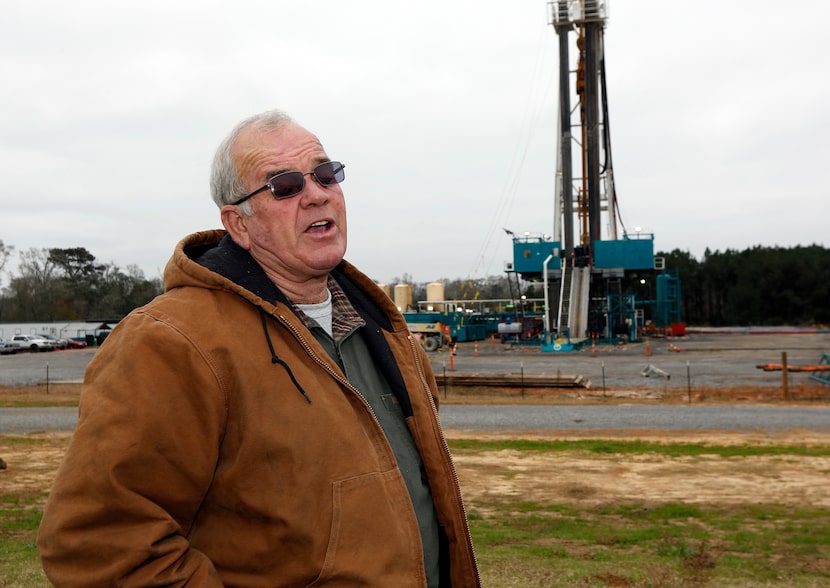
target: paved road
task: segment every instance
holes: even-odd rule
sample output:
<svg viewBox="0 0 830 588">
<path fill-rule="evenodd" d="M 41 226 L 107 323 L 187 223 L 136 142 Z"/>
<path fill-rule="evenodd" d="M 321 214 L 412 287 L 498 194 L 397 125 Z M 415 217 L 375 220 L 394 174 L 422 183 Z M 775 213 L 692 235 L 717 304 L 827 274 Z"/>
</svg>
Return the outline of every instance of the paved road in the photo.
<svg viewBox="0 0 830 588">
<path fill-rule="evenodd" d="M 446 405 L 441 408 L 441 418 L 444 428 L 495 431 L 595 430 L 599 429 L 624 430 L 648 429 L 682 431 L 726 430 L 748 432 L 754 431 L 771 433 L 796 429 L 830 432 L 830 407 L 800 407 L 699 405 L 643 406 L 637 405 L 603 406 L 548 405 L 540 406 Z M 25 434 L 43 431 L 72 431 L 77 421 L 77 408 L 0 408 L 0 433 Z"/>
<path fill-rule="evenodd" d="M 595 430 L 599 429 L 622 430 L 648 429 L 682 431 L 726 430 L 771 432 L 800 429 L 830 432 L 830 407 L 725 406 L 721 405 L 663 405 L 653 406 L 631 405 L 603 406 L 555 405 L 533 406 L 512 405 L 508 406 L 446 405 L 441 407 L 441 420 L 444 427 L 473 430 L 511 431 L 528 430 L 540 431 L 551 430 Z"/>
<path fill-rule="evenodd" d="M 38 408 L 0 408 L 0 434 L 28 434 L 47 431 L 72 431 L 76 425 L 78 409 L 73 407 L 40 407 Z"/>
</svg>

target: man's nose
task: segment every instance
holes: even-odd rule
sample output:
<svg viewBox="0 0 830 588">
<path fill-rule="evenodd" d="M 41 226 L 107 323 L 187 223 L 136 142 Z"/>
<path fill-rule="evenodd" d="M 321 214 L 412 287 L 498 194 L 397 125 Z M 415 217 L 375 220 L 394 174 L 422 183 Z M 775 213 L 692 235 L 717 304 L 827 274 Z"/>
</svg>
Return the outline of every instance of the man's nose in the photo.
<svg viewBox="0 0 830 588">
<path fill-rule="evenodd" d="M 325 186 L 318 182 L 312 172 L 308 174 L 303 191 L 301 195 L 301 203 L 305 206 L 318 205 L 326 203 L 329 199 L 332 186 Z"/>
</svg>

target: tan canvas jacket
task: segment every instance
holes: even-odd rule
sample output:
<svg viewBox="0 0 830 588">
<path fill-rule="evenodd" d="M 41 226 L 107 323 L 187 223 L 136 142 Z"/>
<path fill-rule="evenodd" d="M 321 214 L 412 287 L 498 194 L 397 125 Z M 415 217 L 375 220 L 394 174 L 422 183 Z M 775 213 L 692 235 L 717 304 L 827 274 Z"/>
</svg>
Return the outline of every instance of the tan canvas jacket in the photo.
<svg viewBox="0 0 830 588">
<path fill-rule="evenodd" d="M 392 451 L 372 411 L 287 305 L 268 302 L 245 288 L 197 264 L 188 255 L 215 246 L 225 233 L 209 231 L 190 235 L 178 245 L 165 271 L 166 293 L 119 322 L 88 367 L 79 412 L 79 422 L 46 507 L 38 541 L 44 568 L 51 581 L 58 586 L 364 586 L 392 587 L 425 586 L 418 525 Z M 452 588 L 476 587 L 480 584 L 456 474 L 438 422 L 437 393 L 431 366 L 390 299 L 369 279 L 344 261 L 337 270 L 368 298 L 390 326 L 381 330 L 404 381 L 412 414 L 407 420 L 423 459 L 446 542 L 446 556 Z"/>
</svg>

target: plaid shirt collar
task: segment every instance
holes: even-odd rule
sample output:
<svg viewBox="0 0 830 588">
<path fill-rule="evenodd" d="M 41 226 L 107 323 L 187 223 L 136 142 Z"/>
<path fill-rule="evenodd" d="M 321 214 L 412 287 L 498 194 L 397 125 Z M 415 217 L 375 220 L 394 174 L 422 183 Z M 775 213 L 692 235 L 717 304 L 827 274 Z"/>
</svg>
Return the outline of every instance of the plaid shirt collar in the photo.
<svg viewBox="0 0 830 588">
<path fill-rule="evenodd" d="M 338 283 L 330 274 L 327 281 L 327 287 L 331 293 L 332 303 L 332 332 L 334 341 L 338 343 L 347 335 L 356 329 L 366 325 L 365 321 L 355 309 Z M 319 326 L 316 321 L 309 317 L 296 305 L 292 305 L 295 312 L 309 329 Z"/>
</svg>

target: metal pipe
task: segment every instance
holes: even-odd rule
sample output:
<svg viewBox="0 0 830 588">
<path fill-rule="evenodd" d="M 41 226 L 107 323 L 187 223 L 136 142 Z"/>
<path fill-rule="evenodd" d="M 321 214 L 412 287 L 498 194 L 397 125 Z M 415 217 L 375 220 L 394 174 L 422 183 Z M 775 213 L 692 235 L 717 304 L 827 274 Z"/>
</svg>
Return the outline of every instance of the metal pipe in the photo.
<svg viewBox="0 0 830 588">
<path fill-rule="evenodd" d="M 545 323 L 545 343 L 546 345 L 550 344 L 550 310 L 548 286 L 548 264 L 554 257 L 552 252 L 545 260 L 543 264 L 544 301 L 545 305 L 544 317 Z"/>
</svg>

